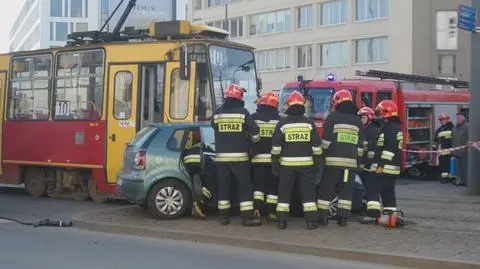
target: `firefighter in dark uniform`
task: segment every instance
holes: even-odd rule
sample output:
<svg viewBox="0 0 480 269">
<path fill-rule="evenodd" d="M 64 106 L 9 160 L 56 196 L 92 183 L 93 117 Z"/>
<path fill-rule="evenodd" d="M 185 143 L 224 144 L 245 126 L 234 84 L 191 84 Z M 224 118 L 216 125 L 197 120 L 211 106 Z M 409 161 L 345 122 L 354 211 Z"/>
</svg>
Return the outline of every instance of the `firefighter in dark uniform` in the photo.
<svg viewBox="0 0 480 269">
<path fill-rule="evenodd" d="M 320 215 L 320 224 L 324 225 L 328 225 L 328 216 L 330 203 L 336 186 L 340 185 L 337 215 L 338 219 L 338 224 L 342 226 L 346 225 L 348 217 L 351 211 L 355 175 L 358 171 L 359 166 L 358 163 L 359 156 L 363 155 L 363 126 L 361 121 L 357 114 L 358 110 L 352 99 L 350 91 L 346 90 L 340 90 L 333 95 L 332 101 L 335 111 L 329 114 L 324 125 L 324 138 L 322 141 L 322 146 L 324 150 L 325 162 L 324 172 L 317 193 L 318 196 L 317 203 Z"/>
<path fill-rule="evenodd" d="M 317 167 L 322 163 L 322 154 L 321 141 L 313 121 L 304 116 L 305 110 L 305 98 L 300 92 L 294 91 L 289 96 L 287 100 L 288 107 L 286 111 L 287 117 L 280 120 L 274 132 L 272 140 L 272 167 L 274 174 L 279 175 L 278 200 L 277 208 L 278 226 L 279 229 L 285 229 L 287 225 L 287 220 L 289 213 L 291 196 L 297 179 L 299 180 L 304 214 L 307 229 L 314 229 L 318 228 L 318 223 L 317 210 L 315 202 L 315 178 Z"/>
<path fill-rule="evenodd" d="M 397 212 L 395 188 L 396 180 L 399 176 L 401 171 L 401 163 L 403 143 L 403 135 L 400 120 L 398 116 L 398 108 L 395 102 L 388 100 L 384 100 L 378 104 L 376 109 L 378 114 L 380 115 L 384 122 L 377 139 L 374 161 L 371 167 L 371 171 L 375 173 L 367 182 L 367 217 L 364 221 L 374 220 L 382 215 L 382 206 L 379 201 L 380 195 L 383 203 L 383 213 L 388 214 Z"/>
<path fill-rule="evenodd" d="M 230 192 L 232 181 L 235 179 L 238 186 L 238 194 L 243 226 L 250 226 L 261 225 L 260 218 L 254 218 L 254 211 L 253 194 L 250 176 L 251 175 L 249 153 L 250 141 L 257 142 L 260 140 L 259 128 L 252 119 L 249 113 L 244 107 L 243 97 L 245 90 L 236 84 L 230 84 L 225 93 L 225 101 L 223 105 L 215 111 L 211 123 L 215 133 L 216 151 L 216 160 L 217 174 L 219 179 L 218 188 L 218 206 L 219 212 L 223 217 L 221 223 L 227 226 L 230 222 L 230 214 L 231 206 Z"/>
<path fill-rule="evenodd" d="M 369 177 L 371 172 L 370 167 L 374 159 L 376 143 L 376 141 L 379 131 L 380 126 L 375 120 L 375 111 L 369 107 L 364 107 L 359 110 L 358 115 L 361 116 L 361 120 L 364 128 L 363 157 L 360 166 L 362 170 L 360 173 L 360 177 L 363 185 L 366 189 L 366 183 Z"/>
<path fill-rule="evenodd" d="M 212 196 L 209 190 L 205 186 L 202 179 L 201 162 L 201 148 L 202 144 L 200 139 L 199 134 L 194 132 L 193 135 L 193 141 L 194 145 L 190 148 L 184 149 L 183 162 L 189 174 L 192 181 L 193 191 L 193 197 L 192 214 L 199 218 L 204 219 L 206 218 L 204 211 L 206 204 L 206 200 L 210 200 Z"/>
<path fill-rule="evenodd" d="M 261 96 L 257 102 L 257 112 L 252 114 L 252 118 L 260 128 L 260 141 L 252 146 L 252 150 L 253 156 L 252 160 L 253 170 L 253 182 L 255 214 L 259 217 L 264 208 L 266 209 L 267 219 L 271 221 L 276 220 L 276 207 L 278 200 L 277 191 L 278 193 L 278 177 L 272 174 L 271 159 L 272 137 L 276 126 L 281 117 L 278 112 L 279 100 L 278 96 L 272 91 Z"/>
<path fill-rule="evenodd" d="M 438 118 L 441 124 L 441 125 L 436 131 L 434 141 L 434 148 L 438 150 L 448 149 L 452 147 L 452 137 L 453 125 L 448 114 L 442 113 Z M 439 157 L 439 163 L 438 170 L 440 178 L 440 183 L 448 183 L 450 180 L 450 160 L 452 156 L 451 152 L 447 152 L 445 153 L 441 153 Z"/>
</svg>

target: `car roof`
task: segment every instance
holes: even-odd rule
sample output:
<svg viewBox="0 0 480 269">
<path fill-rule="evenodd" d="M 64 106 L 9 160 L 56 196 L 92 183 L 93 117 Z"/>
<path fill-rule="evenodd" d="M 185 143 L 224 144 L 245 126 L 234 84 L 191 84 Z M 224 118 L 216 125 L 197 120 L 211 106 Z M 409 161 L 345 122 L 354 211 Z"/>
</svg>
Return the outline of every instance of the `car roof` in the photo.
<svg viewBox="0 0 480 269">
<path fill-rule="evenodd" d="M 209 121 L 207 122 L 198 122 L 180 123 L 156 123 L 152 124 L 152 126 L 159 127 L 179 128 L 184 128 L 203 127 L 209 127 L 211 126 Z"/>
</svg>

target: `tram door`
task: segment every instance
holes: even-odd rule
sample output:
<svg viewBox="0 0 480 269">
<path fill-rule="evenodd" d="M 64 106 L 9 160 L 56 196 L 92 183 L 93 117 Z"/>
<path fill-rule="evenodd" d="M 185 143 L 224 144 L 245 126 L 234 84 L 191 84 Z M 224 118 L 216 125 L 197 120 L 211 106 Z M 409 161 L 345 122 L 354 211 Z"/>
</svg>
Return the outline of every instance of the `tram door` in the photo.
<svg viewBox="0 0 480 269">
<path fill-rule="evenodd" d="M 0 121 L 0 126 L 3 126 L 3 122 L 4 102 L 4 96 L 6 96 L 6 71 L 0 71 Z M 3 134 L 2 132 L 3 128 L 0 128 L 0 163 L 3 159 L 2 152 L 3 151 L 2 146 L 2 138 Z M 3 167 L 1 163 L 0 164 L 0 175 L 3 175 Z"/>
<path fill-rule="evenodd" d="M 139 100 L 140 102 L 137 108 L 138 110 L 138 116 L 137 131 L 139 131 L 145 127 L 153 123 L 160 123 L 164 121 L 164 89 L 165 63 L 159 63 L 157 64 L 147 64 L 141 66 L 141 80 L 139 92 Z"/>
</svg>

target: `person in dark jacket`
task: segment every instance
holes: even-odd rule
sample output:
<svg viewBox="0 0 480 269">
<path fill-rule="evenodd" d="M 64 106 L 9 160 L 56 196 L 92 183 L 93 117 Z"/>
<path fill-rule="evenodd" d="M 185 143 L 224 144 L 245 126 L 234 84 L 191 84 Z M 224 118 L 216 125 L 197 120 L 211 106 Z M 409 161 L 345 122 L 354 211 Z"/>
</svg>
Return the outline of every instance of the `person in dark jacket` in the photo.
<svg viewBox="0 0 480 269">
<path fill-rule="evenodd" d="M 371 166 L 371 171 L 375 173 L 367 182 L 367 217 L 362 220 L 367 224 L 369 220 L 374 221 L 384 213 L 389 214 L 397 212 L 395 188 L 397 176 L 399 177 L 401 170 L 401 166 L 403 143 L 403 135 L 400 120 L 398 116 L 398 108 L 395 102 L 388 100 L 383 100 L 377 106 L 377 110 L 384 122 L 377 139 L 374 161 Z M 379 199 L 380 195 L 383 203 L 383 211 Z"/>
<path fill-rule="evenodd" d="M 320 224 L 324 225 L 328 224 L 329 207 L 334 194 L 335 187 L 339 184 L 340 186 L 337 215 L 339 225 L 344 227 L 351 212 L 354 187 L 354 179 L 359 170 L 358 159 L 363 153 L 363 125 L 357 114 L 358 110 L 352 98 L 350 91 L 346 90 L 340 90 L 334 94 L 332 101 L 335 111 L 328 115 L 324 124 L 324 138 L 322 141 L 322 146 L 324 150 L 325 162 L 325 168 L 317 192 L 317 206 L 319 210 L 320 220 Z"/>
<path fill-rule="evenodd" d="M 366 183 L 371 172 L 370 169 L 372 163 L 374 159 L 376 143 L 376 141 L 379 131 L 380 125 L 375 120 L 375 111 L 369 107 L 362 107 L 358 113 L 361 117 L 364 129 L 364 143 L 363 141 L 364 148 L 362 160 L 360 166 L 363 172 L 360 172 L 360 177 L 362 181 L 363 186 L 367 185 Z"/>
<path fill-rule="evenodd" d="M 285 229 L 287 226 L 287 219 L 289 215 L 291 195 L 297 180 L 299 181 L 304 215 L 306 223 L 306 228 L 310 230 L 318 228 L 317 208 L 315 202 L 315 178 L 316 172 L 322 161 L 322 151 L 320 138 L 314 122 L 310 119 L 304 116 L 305 110 L 305 98 L 299 91 L 293 91 L 287 99 L 287 103 L 288 107 L 286 111 L 287 117 L 280 120 L 275 129 L 272 140 L 272 172 L 279 176 L 278 199 L 277 209 L 278 221 L 278 229 Z"/>
<path fill-rule="evenodd" d="M 256 216 L 260 216 L 262 211 L 266 208 L 267 220 L 271 221 L 276 220 L 276 207 L 278 200 L 277 191 L 278 193 L 278 177 L 272 174 L 271 159 L 272 137 L 276 126 L 281 118 L 278 111 L 279 99 L 277 95 L 272 92 L 268 92 L 260 97 L 257 102 L 257 112 L 252 114 L 252 119 L 256 122 L 260 129 L 260 141 L 252 145 L 252 152 L 253 156 L 252 160 L 253 170 L 254 207 Z"/>
<path fill-rule="evenodd" d="M 250 161 L 249 156 L 250 140 L 257 143 L 260 139 L 260 129 L 252 119 L 250 113 L 244 108 L 243 95 L 246 90 L 235 84 L 230 84 L 225 93 L 225 101 L 223 105 L 216 110 L 212 118 L 211 123 L 215 133 L 216 153 L 215 160 L 217 168 L 218 181 L 218 206 L 219 212 L 223 217 L 221 222 L 224 226 L 230 224 L 230 212 L 231 208 L 230 195 L 230 187 L 234 178 L 238 184 L 238 193 L 243 226 L 254 226 L 261 225 L 260 219 L 254 217 L 254 211 L 253 194 L 250 175 Z"/>
<path fill-rule="evenodd" d="M 457 160 L 457 173 L 456 186 L 467 186 L 468 180 L 468 148 L 464 148 L 459 150 L 453 151 L 453 155 Z M 466 118 L 464 114 L 459 112 L 456 116 L 457 116 L 457 124 L 453 130 L 452 143 L 452 147 L 457 147 L 464 146 L 468 145 L 468 139 L 469 125 L 466 121 Z"/>
<path fill-rule="evenodd" d="M 452 137 L 453 125 L 448 114 L 442 113 L 438 118 L 441 124 L 441 125 L 436 131 L 434 141 L 434 149 L 441 150 L 448 149 L 452 147 Z M 452 156 L 451 152 L 441 152 L 439 158 L 438 173 L 441 183 L 448 183 L 450 179 L 450 160 Z"/>
</svg>

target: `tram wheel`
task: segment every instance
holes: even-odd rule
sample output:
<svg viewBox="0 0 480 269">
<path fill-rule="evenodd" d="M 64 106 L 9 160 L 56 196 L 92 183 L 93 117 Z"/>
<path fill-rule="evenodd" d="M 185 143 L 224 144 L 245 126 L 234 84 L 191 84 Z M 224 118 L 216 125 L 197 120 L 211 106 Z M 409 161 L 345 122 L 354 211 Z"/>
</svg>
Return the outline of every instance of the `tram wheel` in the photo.
<svg viewBox="0 0 480 269">
<path fill-rule="evenodd" d="M 96 183 L 94 179 L 92 178 L 91 177 L 88 181 L 88 192 L 92 200 L 96 203 L 103 203 L 107 200 L 108 196 L 107 194 L 102 193 L 98 192 Z"/>
<path fill-rule="evenodd" d="M 40 197 L 44 195 L 46 190 L 47 182 L 45 175 L 42 171 L 36 170 L 27 170 L 24 177 L 25 191 L 31 196 L 36 198 Z"/>
</svg>

